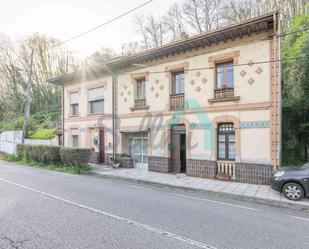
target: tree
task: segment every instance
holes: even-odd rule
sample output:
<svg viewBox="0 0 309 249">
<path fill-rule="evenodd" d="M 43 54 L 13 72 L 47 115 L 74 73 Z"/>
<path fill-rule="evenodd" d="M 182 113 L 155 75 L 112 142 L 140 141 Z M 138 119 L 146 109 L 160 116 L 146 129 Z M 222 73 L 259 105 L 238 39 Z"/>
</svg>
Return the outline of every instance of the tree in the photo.
<svg viewBox="0 0 309 249">
<path fill-rule="evenodd" d="M 0 54 L 0 73 L 1 85 L 0 102 L 4 104 L 0 111 L 2 117 L 8 119 L 19 114 L 23 114 L 26 89 L 26 83 L 28 79 L 28 75 L 30 60 L 30 55 L 32 48 L 34 52 L 33 71 L 33 80 L 31 110 L 32 113 L 39 111 L 50 109 L 60 108 L 60 88 L 47 82 L 48 79 L 59 75 L 69 71 L 71 67 L 76 67 L 72 53 L 68 53 L 67 49 L 58 46 L 59 40 L 42 35 L 35 34 L 29 37 L 25 38 L 15 42 L 3 35 L 0 38 L 1 49 Z"/>
<path fill-rule="evenodd" d="M 183 13 L 181 7 L 176 3 L 174 3 L 169 9 L 167 13 L 161 18 L 163 18 L 163 22 L 169 33 L 170 31 L 172 34 L 173 39 L 179 38 L 184 31 L 185 33 L 185 30 L 183 20 Z"/>
<path fill-rule="evenodd" d="M 220 16 L 222 12 L 223 0 L 187 0 L 184 5 L 183 8 L 184 17 L 187 23 L 194 31 L 199 33 L 206 32 L 219 27 L 220 20 Z"/>
<path fill-rule="evenodd" d="M 145 23 L 146 23 L 145 19 L 143 15 L 136 15 L 135 18 L 135 24 L 137 25 L 138 31 L 142 34 L 143 38 L 143 42 L 145 49 L 148 49 L 149 47 L 149 43 L 148 39 L 149 40 L 146 30 Z"/>
<path fill-rule="evenodd" d="M 287 31 L 292 33 L 284 38 L 282 46 L 282 57 L 283 61 L 282 66 L 283 77 L 282 86 L 282 95 L 283 111 L 282 120 L 283 127 L 282 131 L 283 143 L 283 163 L 287 164 L 306 161 L 308 160 L 309 128 L 309 103 L 308 99 L 309 89 L 309 62 L 308 58 L 309 54 L 309 36 L 308 32 L 294 32 L 296 31 L 309 28 L 309 17 L 308 13 L 303 15 L 294 16 L 290 29 Z M 288 59 L 295 57 L 301 57 L 297 61 Z"/>
</svg>

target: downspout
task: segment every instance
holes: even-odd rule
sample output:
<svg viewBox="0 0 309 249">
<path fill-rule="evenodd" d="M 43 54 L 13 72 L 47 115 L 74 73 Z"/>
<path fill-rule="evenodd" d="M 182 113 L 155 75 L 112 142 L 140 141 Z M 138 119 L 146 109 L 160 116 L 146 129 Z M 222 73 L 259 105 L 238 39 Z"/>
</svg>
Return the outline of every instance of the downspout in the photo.
<svg viewBox="0 0 309 249">
<path fill-rule="evenodd" d="M 277 73 L 277 63 L 276 59 L 277 59 L 276 53 L 277 33 L 276 24 L 277 26 L 276 17 L 276 13 L 274 13 L 273 16 L 273 27 L 274 25 L 273 32 L 273 39 L 274 39 L 273 43 L 274 65 L 274 78 L 273 83 L 274 81 L 273 92 L 273 104 L 272 102 L 273 110 L 273 134 L 274 152 L 274 169 L 277 170 L 277 156 L 276 129 L 277 122 L 276 121 L 276 93 Z"/>
<path fill-rule="evenodd" d="M 113 158 L 116 158 L 116 141 L 115 132 L 116 114 L 116 87 L 118 76 L 116 72 L 112 70 L 104 63 L 103 65 L 106 70 L 111 74 L 112 78 L 112 139 L 113 141 L 112 146 Z"/>
<path fill-rule="evenodd" d="M 64 144 L 65 140 L 64 138 L 65 136 L 64 121 L 64 116 L 65 118 L 64 111 L 65 113 L 64 109 L 64 105 L 65 107 L 64 102 L 64 82 L 62 85 L 62 102 L 61 100 L 62 104 L 62 146 L 66 145 Z"/>
<path fill-rule="evenodd" d="M 282 81 L 282 65 L 281 58 L 282 42 L 281 44 L 282 39 L 280 33 L 281 35 L 282 29 L 281 23 L 282 17 L 282 2 L 281 2 L 278 15 L 278 45 L 279 67 L 279 80 L 278 78 L 279 83 L 279 87 L 278 91 L 279 95 L 279 123 L 280 121 L 279 128 L 280 135 L 279 138 L 279 167 L 283 166 L 282 165 L 282 85 L 281 87 Z"/>
</svg>

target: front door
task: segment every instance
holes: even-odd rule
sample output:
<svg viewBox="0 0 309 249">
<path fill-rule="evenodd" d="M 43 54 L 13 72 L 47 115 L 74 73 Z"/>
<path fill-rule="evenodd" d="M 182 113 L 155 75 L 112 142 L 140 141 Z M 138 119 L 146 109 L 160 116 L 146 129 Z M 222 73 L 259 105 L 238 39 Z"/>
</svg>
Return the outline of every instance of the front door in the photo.
<svg viewBox="0 0 309 249">
<path fill-rule="evenodd" d="M 104 163 L 105 161 L 105 157 L 104 142 L 104 130 L 100 130 L 99 133 L 99 159 L 100 163 Z"/>
<path fill-rule="evenodd" d="M 185 126 L 183 125 L 173 125 L 171 131 L 171 147 L 172 145 L 171 154 L 171 160 L 172 172 L 177 173 L 185 173 L 186 171 L 186 139 Z"/>
<path fill-rule="evenodd" d="M 132 141 L 132 155 L 134 163 L 134 167 L 136 168 L 148 170 L 148 160 L 147 156 L 148 144 L 148 139 L 144 137 L 134 137 Z"/>
</svg>

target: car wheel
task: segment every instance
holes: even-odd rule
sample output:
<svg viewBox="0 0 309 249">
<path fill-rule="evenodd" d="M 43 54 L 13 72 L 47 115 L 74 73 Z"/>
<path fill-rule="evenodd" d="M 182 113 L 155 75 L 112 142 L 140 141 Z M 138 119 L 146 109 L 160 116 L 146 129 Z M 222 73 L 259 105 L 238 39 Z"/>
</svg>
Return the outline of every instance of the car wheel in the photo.
<svg viewBox="0 0 309 249">
<path fill-rule="evenodd" d="M 290 200 L 297 201 L 301 200 L 304 196 L 304 191 L 301 185 L 296 183 L 290 182 L 292 183 L 286 183 L 283 188 L 283 192 L 284 196 Z"/>
</svg>

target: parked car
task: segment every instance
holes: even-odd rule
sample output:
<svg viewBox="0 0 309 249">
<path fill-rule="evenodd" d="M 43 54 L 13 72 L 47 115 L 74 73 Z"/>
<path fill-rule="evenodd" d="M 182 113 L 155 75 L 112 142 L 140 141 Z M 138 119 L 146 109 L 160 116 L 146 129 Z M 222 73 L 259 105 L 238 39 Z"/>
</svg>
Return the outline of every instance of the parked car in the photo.
<svg viewBox="0 0 309 249">
<path fill-rule="evenodd" d="M 298 201 L 305 197 L 309 197 L 309 161 L 299 167 L 295 166 L 295 167 L 284 168 L 274 173 L 271 182 L 271 188 L 281 193 L 287 198 L 294 201 Z"/>
</svg>

